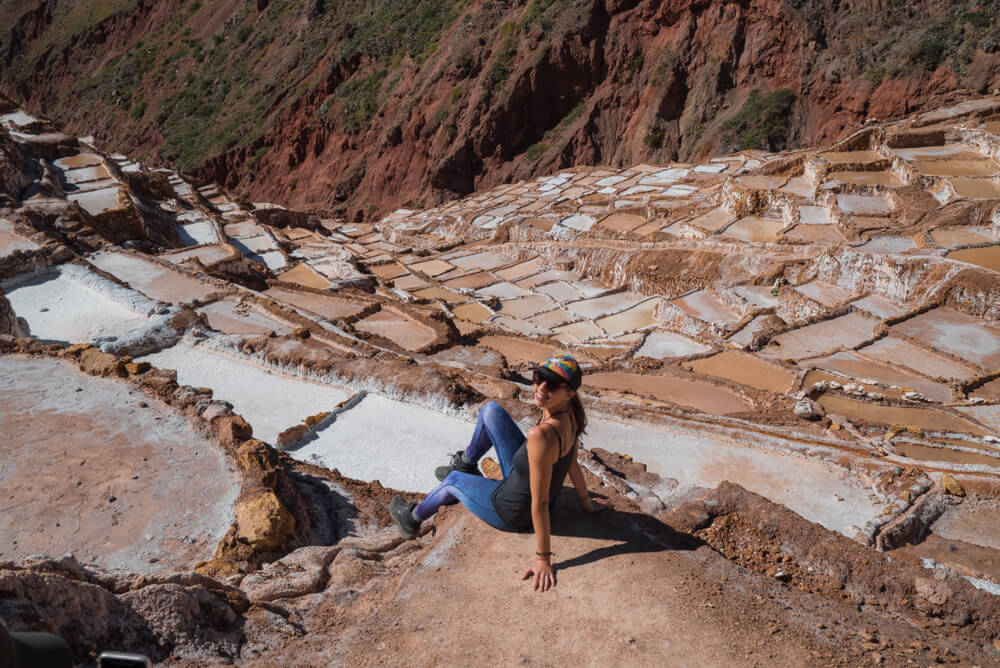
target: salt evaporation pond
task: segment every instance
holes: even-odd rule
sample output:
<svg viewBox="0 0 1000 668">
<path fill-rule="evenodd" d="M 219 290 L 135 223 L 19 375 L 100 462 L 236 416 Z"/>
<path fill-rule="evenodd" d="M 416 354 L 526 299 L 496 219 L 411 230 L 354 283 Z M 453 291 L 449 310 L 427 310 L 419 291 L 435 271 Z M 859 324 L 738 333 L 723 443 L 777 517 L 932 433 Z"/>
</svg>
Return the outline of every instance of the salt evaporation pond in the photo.
<svg viewBox="0 0 1000 668">
<path fill-rule="evenodd" d="M 647 336 L 642 345 L 635 353 L 634 357 L 648 357 L 656 359 L 663 359 L 673 357 L 680 357 L 710 351 L 710 347 L 682 335 L 671 332 L 654 331 Z"/>
<path fill-rule="evenodd" d="M 103 251 L 92 254 L 88 259 L 93 265 L 128 284 L 133 288 L 152 298 L 171 303 L 181 303 L 203 298 L 215 290 L 212 286 L 153 262 L 138 255 L 115 251 Z"/>
<path fill-rule="evenodd" d="M 826 463 L 789 454 L 755 448 L 702 433 L 690 433 L 665 427 L 640 426 L 596 418 L 588 422 L 587 443 L 611 451 L 625 453 L 647 465 L 648 470 L 666 478 L 675 478 L 681 485 L 676 491 L 666 487 L 652 489 L 662 498 L 694 486 L 713 488 L 726 479 L 785 506 L 809 520 L 849 536 L 876 516 L 882 509 L 862 482 L 851 477 L 847 472 Z M 831 503 L 837 496 L 844 501 Z"/>
<path fill-rule="evenodd" d="M 0 460 L 0 475 L 6 495 L 19 500 L 0 513 L 0 535 L 17 536 L 17 542 L 5 541 L 2 558 L 14 560 L 41 552 L 56 557 L 71 551 L 82 562 L 94 562 L 106 568 L 120 568 L 139 573 L 190 569 L 196 561 L 207 560 L 230 525 L 240 484 L 220 448 L 196 433 L 184 416 L 174 412 L 124 383 L 85 375 L 68 363 L 52 359 L 0 357 L 0 431 L 4 436 L 4 453 Z"/>
<path fill-rule="evenodd" d="M 398 489 L 417 492 L 429 492 L 438 482 L 434 476 L 434 468 L 447 462 L 448 455 L 467 446 L 474 428 L 472 423 L 432 410 L 369 393 L 355 405 L 337 414 L 334 420 L 301 447 L 289 452 L 297 459 L 336 469 L 346 476 L 366 481 L 379 480 L 383 485 Z"/>
<path fill-rule="evenodd" d="M 145 323 L 147 319 L 145 315 L 127 307 L 93 286 L 105 280 L 87 270 L 73 271 L 58 270 L 31 277 L 25 277 L 3 284 L 6 295 L 16 315 L 25 319 L 29 324 L 31 335 L 43 341 L 58 343 L 73 343 L 92 342 L 101 336 L 118 336 Z M 128 292 L 125 288 L 115 287 L 124 292 Z"/>
<path fill-rule="evenodd" d="M 279 433 L 304 421 L 306 417 L 331 410 L 353 394 L 349 391 L 339 387 L 313 382 L 297 377 L 283 374 L 253 363 L 201 347 L 182 343 L 139 359 L 160 368 L 176 370 L 178 383 L 198 387 L 207 387 L 213 390 L 213 398 L 230 402 L 236 411 L 252 425 L 255 437 L 273 444 Z"/>
</svg>

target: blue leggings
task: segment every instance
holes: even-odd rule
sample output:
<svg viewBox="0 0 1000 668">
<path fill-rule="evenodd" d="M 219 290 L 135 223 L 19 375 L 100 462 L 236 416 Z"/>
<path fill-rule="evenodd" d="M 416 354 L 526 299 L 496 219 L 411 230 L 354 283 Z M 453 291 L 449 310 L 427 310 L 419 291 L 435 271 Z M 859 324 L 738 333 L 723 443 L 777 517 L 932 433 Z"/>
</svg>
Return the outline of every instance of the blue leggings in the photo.
<svg viewBox="0 0 1000 668">
<path fill-rule="evenodd" d="M 490 498 L 501 482 L 476 475 L 453 471 L 414 509 L 414 516 L 421 521 L 428 519 L 442 506 L 460 502 L 475 515 L 494 528 L 505 531 L 513 531 L 496 512 Z M 507 412 L 497 402 L 490 402 L 482 406 L 471 441 L 465 451 L 466 458 L 475 463 L 492 447 L 496 452 L 504 479 L 510 473 L 514 455 L 525 441 L 525 436 Z"/>
</svg>

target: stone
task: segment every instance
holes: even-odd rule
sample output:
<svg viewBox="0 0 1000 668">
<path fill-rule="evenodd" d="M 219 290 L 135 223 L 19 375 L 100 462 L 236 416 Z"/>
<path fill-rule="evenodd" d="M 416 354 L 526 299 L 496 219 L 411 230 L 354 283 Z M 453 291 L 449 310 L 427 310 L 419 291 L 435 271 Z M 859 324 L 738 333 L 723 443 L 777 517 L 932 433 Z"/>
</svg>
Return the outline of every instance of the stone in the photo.
<svg viewBox="0 0 1000 668">
<path fill-rule="evenodd" d="M 237 504 L 235 510 L 237 529 L 236 541 L 247 545 L 254 553 L 275 551 L 295 534 L 296 520 L 272 490 L 265 490 L 257 495 Z"/>
<path fill-rule="evenodd" d="M 79 361 L 80 366 L 83 371 L 91 375 L 106 377 L 113 376 L 126 377 L 128 373 L 125 368 L 125 363 L 114 355 L 102 352 L 95 348 L 91 347 L 86 349 L 80 354 Z"/>
<path fill-rule="evenodd" d="M 148 362 L 129 362 L 125 364 L 125 368 L 129 375 L 140 375 L 150 370 L 151 366 Z"/>
<path fill-rule="evenodd" d="M 819 419 L 824 413 L 823 409 L 817 403 L 807 399 L 801 399 L 794 404 L 793 409 L 794 414 L 800 418 L 812 420 Z"/>
<path fill-rule="evenodd" d="M 277 435 L 275 442 L 275 447 L 284 449 L 296 443 L 306 436 L 309 432 L 309 427 L 304 424 L 298 424 L 286 429 Z"/>
<path fill-rule="evenodd" d="M 949 473 L 942 473 L 942 486 L 945 493 L 959 497 L 964 497 L 966 493 L 962 484 Z"/>
<path fill-rule="evenodd" d="M 251 426 L 240 415 L 230 415 L 217 418 L 212 424 L 216 431 L 216 435 L 221 444 L 226 447 L 233 447 L 246 440 L 252 438 L 253 431 Z"/>
</svg>

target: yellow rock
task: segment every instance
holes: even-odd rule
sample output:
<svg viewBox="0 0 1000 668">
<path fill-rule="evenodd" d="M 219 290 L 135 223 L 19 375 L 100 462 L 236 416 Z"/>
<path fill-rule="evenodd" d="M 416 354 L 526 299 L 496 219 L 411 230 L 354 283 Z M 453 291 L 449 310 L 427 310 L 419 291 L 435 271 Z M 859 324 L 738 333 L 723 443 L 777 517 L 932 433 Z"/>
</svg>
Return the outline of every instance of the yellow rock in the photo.
<svg viewBox="0 0 1000 668">
<path fill-rule="evenodd" d="M 253 497 L 237 504 L 235 511 L 238 528 L 237 541 L 246 543 L 254 552 L 276 550 L 294 535 L 296 523 L 294 517 L 272 491 L 266 490 Z"/>
<path fill-rule="evenodd" d="M 138 375 L 144 373 L 150 369 L 150 363 L 146 362 L 129 362 L 125 364 L 125 368 L 129 375 Z"/>
<path fill-rule="evenodd" d="M 960 497 L 964 497 L 966 493 L 962 485 L 951 474 L 943 473 L 942 476 L 942 483 L 945 493 Z"/>
<path fill-rule="evenodd" d="M 317 414 L 309 416 L 305 418 L 305 424 L 311 428 L 315 426 L 320 423 L 328 417 L 332 413 L 329 411 L 325 411 Z"/>
</svg>

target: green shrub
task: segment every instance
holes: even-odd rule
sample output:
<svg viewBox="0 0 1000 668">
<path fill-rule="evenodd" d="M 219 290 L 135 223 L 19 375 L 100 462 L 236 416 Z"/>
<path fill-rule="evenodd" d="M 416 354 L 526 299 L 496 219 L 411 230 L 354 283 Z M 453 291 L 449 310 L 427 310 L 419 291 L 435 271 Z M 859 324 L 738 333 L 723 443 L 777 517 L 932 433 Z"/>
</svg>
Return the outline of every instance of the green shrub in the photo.
<svg viewBox="0 0 1000 668">
<path fill-rule="evenodd" d="M 484 78 L 483 84 L 485 89 L 492 94 L 499 90 L 510 74 L 512 65 L 517 53 L 517 41 L 511 36 L 506 39 L 500 52 L 493 61 Z"/>
<path fill-rule="evenodd" d="M 341 116 L 344 127 L 351 133 L 355 133 L 368 124 L 378 111 L 380 107 L 380 89 L 387 74 L 387 70 L 378 70 L 366 76 L 362 77 L 355 76 L 338 88 L 337 95 L 343 102 L 343 107 Z"/>
<path fill-rule="evenodd" d="M 135 120 L 139 120 L 144 116 L 147 106 L 147 100 L 142 99 L 137 102 L 133 104 L 131 111 L 131 117 Z"/>
<path fill-rule="evenodd" d="M 783 87 L 763 96 L 759 90 L 752 91 L 745 103 L 736 116 L 725 122 L 724 129 L 729 133 L 735 135 L 739 148 L 744 149 L 781 150 L 786 146 L 792 106 L 795 97 L 791 90 Z"/>
<path fill-rule="evenodd" d="M 526 159 L 530 162 L 535 162 L 544 154 L 548 147 L 548 146 L 544 141 L 533 144 L 527 148 L 524 154 Z"/>
<path fill-rule="evenodd" d="M 461 100 L 463 93 L 463 86 L 460 84 L 454 87 L 451 92 L 450 96 L 453 103 L 456 103 Z"/>
</svg>

